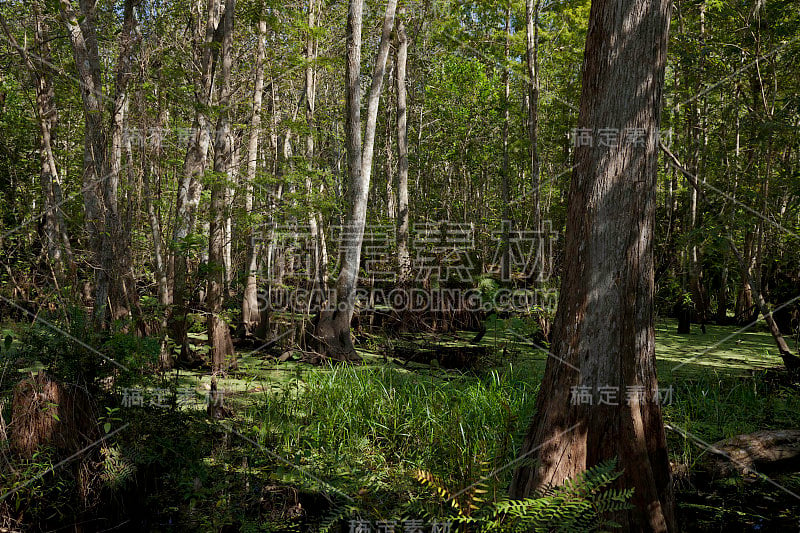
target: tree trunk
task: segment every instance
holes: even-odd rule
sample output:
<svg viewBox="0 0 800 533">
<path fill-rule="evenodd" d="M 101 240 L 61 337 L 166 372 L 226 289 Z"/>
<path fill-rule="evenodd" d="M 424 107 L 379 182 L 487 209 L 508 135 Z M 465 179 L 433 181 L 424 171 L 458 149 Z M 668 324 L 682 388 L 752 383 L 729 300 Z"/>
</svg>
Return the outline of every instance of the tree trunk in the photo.
<svg viewBox="0 0 800 533">
<path fill-rule="evenodd" d="M 121 155 L 121 137 L 128 101 L 127 88 L 131 73 L 131 57 L 135 36 L 136 20 L 132 0 L 126 0 L 123 9 L 123 27 L 120 37 L 119 61 L 116 69 L 115 90 L 110 128 L 104 127 L 104 96 L 102 88 L 101 64 L 95 26 L 97 22 L 97 5 L 87 0 L 80 0 L 80 15 L 76 13 L 70 0 L 59 0 L 60 11 L 68 32 L 76 64 L 81 91 L 85 122 L 83 192 L 87 226 L 98 267 L 95 271 L 95 303 L 92 317 L 98 326 L 105 327 L 109 319 L 118 319 L 129 314 L 131 296 L 127 291 L 125 279 L 128 275 L 128 253 L 124 244 L 126 236 L 119 217 L 117 202 Z"/>
<path fill-rule="evenodd" d="M 397 130 L 398 162 L 397 185 L 397 208 L 396 231 L 398 262 L 398 280 L 400 284 L 405 283 L 410 276 L 411 264 L 408 246 L 409 234 L 409 222 L 410 218 L 408 192 L 408 144 L 406 74 L 408 47 L 408 40 L 405 28 L 405 8 L 400 6 L 397 18 L 397 51 L 396 66 Z"/>
<path fill-rule="evenodd" d="M 502 248 L 501 263 L 501 280 L 505 282 L 511 282 L 511 257 L 510 242 L 512 227 L 512 223 L 510 211 L 510 180 L 509 149 L 509 128 L 510 116 L 509 112 L 510 78 L 508 63 L 510 48 L 510 34 L 511 10 L 510 6 L 506 9 L 504 33 L 505 37 L 504 53 L 502 113 L 503 117 L 502 132 L 502 148 L 503 152 L 501 184 L 501 190 L 503 209 L 501 244 Z"/>
<path fill-rule="evenodd" d="M 232 47 L 235 0 L 226 0 L 222 26 L 222 50 L 220 80 L 219 117 L 215 134 L 214 151 L 214 175 L 211 193 L 208 266 L 208 292 L 207 297 L 208 319 L 208 336 L 211 347 L 211 360 L 213 373 L 224 372 L 236 364 L 229 326 L 221 316 L 224 298 L 225 276 L 224 266 L 225 256 L 225 213 L 227 209 L 225 198 L 232 170 L 232 135 L 230 129 L 230 112 Z"/>
<path fill-rule="evenodd" d="M 393 131 L 395 128 L 395 122 L 393 119 L 394 110 L 392 106 L 391 98 L 387 98 L 387 104 L 385 128 L 384 149 L 385 158 L 386 196 L 386 215 L 390 222 L 394 221 L 397 215 L 396 202 L 396 194 L 394 187 L 396 178 L 395 174 L 393 140 Z M 396 88 L 393 78 L 396 74 L 396 67 L 392 69 L 391 58 L 389 58 L 390 63 L 388 69 L 389 70 L 387 83 L 389 88 Z"/>
<path fill-rule="evenodd" d="M 241 149 L 241 144 L 238 140 L 238 136 L 231 132 L 231 148 L 230 159 L 228 163 L 228 175 L 226 186 L 224 192 L 224 253 L 223 257 L 224 269 L 224 290 L 226 295 L 232 298 L 232 285 L 234 265 L 233 260 L 233 204 L 238 184 L 236 180 L 239 176 Z"/>
<path fill-rule="evenodd" d="M 262 18 L 258 22 L 257 52 L 256 57 L 252 115 L 248 143 L 248 159 L 247 163 L 245 211 L 252 216 L 254 204 L 253 187 L 256 174 L 258 155 L 258 149 L 261 126 L 261 114 L 264 79 L 264 62 L 265 56 L 266 20 Z M 249 222 L 249 236 L 247 266 L 242 304 L 242 323 L 246 335 L 251 335 L 259 328 L 261 317 L 258 296 L 258 278 L 257 273 L 261 244 L 252 228 L 253 224 Z"/>
<path fill-rule="evenodd" d="M 541 224 L 540 188 L 540 165 L 538 149 L 538 100 L 539 96 L 538 37 L 538 17 L 540 0 L 526 0 L 526 61 L 529 92 L 528 119 L 528 133 L 530 145 L 533 222 L 533 227 L 538 230 Z"/>
<path fill-rule="evenodd" d="M 107 261 L 110 283 L 111 318 L 115 320 L 129 316 L 132 310 L 138 308 L 138 294 L 136 290 L 131 266 L 132 260 L 130 249 L 131 233 L 118 208 L 117 194 L 122 170 L 123 135 L 130 101 L 129 90 L 130 81 L 133 76 L 133 49 L 138 33 L 136 29 L 137 22 L 134 15 L 135 0 L 126 0 L 123 9 L 123 27 L 120 36 L 119 57 L 115 73 L 114 95 L 109 136 L 111 144 L 108 159 L 109 173 L 103 192 L 108 220 L 106 227 L 111 229 L 107 235 L 111 242 L 105 251 L 110 256 Z M 122 204 L 130 207 L 128 201 Z"/>
<path fill-rule="evenodd" d="M 755 472 L 764 473 L 784 473 L 800 471 L 800 430 L 762 430 L 754 433 L 738 435 L 715 443 L 708 449 L 709 453 L 702 456 L 698 469 L 714 479 L 739 475 L 747 475 Z"/>
<path fill-rule="evenodd" d="M 654 349 L 653 302 L 654 289 L 653 254 L 657 167 L 657 143 L 669 21 L 669 1 L 649 2 L 596 0 L 592 3 L 586 45 L 578 128 L 597 132 L 600 128 L 637 129 L 646 133 L 641 144 L 579 146 L 575 151 L 576 165 L 570 186 L 565 256 L 572 258 L 564 273 L 553 335 L 552 351 L 537 399 L 537 412 L 521 449 L 521 456 L 537 460 L 536 467 L 524 465 L 515 472 L 510 495 L 519 498 L 552 484 L 559 484 L 601 461 L 616 457 L 623 472 L 620 485 L 635 489 L 632 510 L 620 512 L 613 517 L 625 531 L 675 531 L 674 506 L 664 427 L 658 399 Z M 574 387 L 587 387 L 594 405 L 570 401 Z M 603 389 L 616 395 L 610 401 Z"/>
<path fill-rule="evenodd" d="M 58 173 L 53 150 L 58 115 L 51 75 L 49 68 L 50 62 L 49 29 L 43 19 L 41 1 L 34 1 L 32 5 L 32 15 L 34 19 L 34 47 L 42 64 L 36 65 L 27 48 L 20 46 L 6 24 L 4 18 L 0 14 L 0 23 L 7 39 L 20 55 L 24 65 L 34 81 L 36 89 L 36 111 L 40 134 L 40 182 L 45 207 L 44 228 L 47 254 L 57 278 L 63 278 L 66 265 L 72 273 L 74 266 L 71 247 L 61 206 L 63 199 L 61 180 Z"/>
<path fill-rule="evenodd" d="M 751 321 L 753 316 L 754 303 L 750 285 L 747 280 L 752 275 L 752 271 L 754 267 L 755 259 L 754 249 L 755 233 L 754 229 L 746 232 L 745 239 L 743 260 L 740 264 L 741 279 L 736 301 L 735 306 L 735 318 L 737 323 L 742 324 Z"/>
<path fill-rule="evenodd" d="M 311 275 L 313 282 L 312 296 L 308 300 L 309 307 L 318 297 L 319 303 L 324 300 L 323 293 L 326 289 L 327 283 L 327 255 L 325 249 L 323 218 L 315 206 L 313 198 L 314 188 L 312 177 L 315 166 L 315 149 L 314 136 L 315 124 L 314 120 L 317 86 L 317 75 L 315 65 L 317 54 L 317 44 L 313 34 L 313 30 L 316 23 L 316 0 L 309 0 L 308 7 L 308 22 L 309 30 L 306 42 L 306 55 L 307 65 L 305 71 L 304 93 L 306 121 L 308 129 L 305 141 L 306 163 L 309 168 L 306 180 L 306 190 L 309 206 L 308 225 L 313 248 L 313 262 Z"/>
<path fill-rule="evenodd" d="M 156 142 L 153 153 L 146 156 L 143 165 L 142 180 L 143 184 L 146 210 L 151 227 L 151 233 L 153 240 L 153 249 L 155 265 L 155 273 L 157 280 L 159 299 L 159 303 L 164 306 L 171 305 L 171 299 L 167 263 L 162 245 L 163 234 L 161 226 L 161 221 L 155 208 L 153 201 L 155 197 L 151 182 L 151 177 L 160 178 L 160 163 L 162 155 L 160 142 Z M 158 121 L 158 128 L 165 127 L 168 122 L 166 112 L 162 110 L 159 114 Z"/>
<path fill-rule="evenodd" d="M 800 369 L 800 358 L 793 354 L 782 334 L 764 298 L 760 288 L 758 279 L 750 273 L 745 258 L 741 255 L 732 238 L 729 236 L 728 241 L 731 249 L 738 261 L 744 278 L 759 310 L 764 319 L 777 346 L 779 352 L 788 370 L 793 371 Z"/>
<path fill-rule="evenodd" d="M 358 273 L 365 223 L 379 101 L 387 60 L 397 0 L 388 0 L 382 28 L 382 32 L 367 103 L 367 118 L 363 151 L 361 145 L 360 92 L 360 55 L 363 0 L 350 0 L 347 27 L 346 110 L 346 129 L 350 204 L 343 229 L 342 251 L 342 263 L 336 287 L 335 308 L 323 311 L 318 319 L 316 335 L 319 341 L 319 349 L 331 357 L 339 359 L 358 359 L 350 334 L 350 323 L 354 312 Z"/>
<path fill-rule="evenodd" d="M 188 308 L 186 307 L 189 246 L 187 239 L 194 229 L 196 214 L 202 190 L 201 178 L 207 167 L 207 154 L 210 142 L 210 124 L 207 114 L 207 109 L 211 102 L 213 75 L 213 64 L 215 60 L 216 48 L 213 44 L 219 17 L 219 0 L 207 0 L 207 18 L 204 34 L 201 25 L 201 0 L 197 0 L 196 5 L 198 21 L 195 30 L 195 41 L 193 47 L 196 62 L 200 64 L 200 72 L 195 87 L 196 100 L 194 121 L 189 139 L 182 175 L 177 191 L 175 226 L 173 237 L 174 258 L 173 263 L 173 307 L 170 320 L 171 338 L 181 346 L 180 360 L 189 360 L 189 349 L 187 335 Z"/>
</svg>

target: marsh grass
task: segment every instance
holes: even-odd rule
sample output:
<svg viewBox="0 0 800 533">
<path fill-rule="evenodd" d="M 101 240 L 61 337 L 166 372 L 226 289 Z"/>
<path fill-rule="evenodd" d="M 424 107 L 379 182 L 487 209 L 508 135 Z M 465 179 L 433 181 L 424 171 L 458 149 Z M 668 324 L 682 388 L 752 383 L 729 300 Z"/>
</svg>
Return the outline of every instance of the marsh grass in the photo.
<svg viewBox="0 0 800 533">
<path fill-rule="evenodd" d="M 260 444 L 278 453 L 297 458 L 301 467 L 352 495 L 393 493 L 395 498 L 383 510 L 387 516 L 401 512 L 402 506 L 414 500 L 413 470 L 420 469 L 432 472 L 453 487 L 464 487 L 484 477 L 487 463 L 499 471 L 486 480 L 494 493 L 503 492 L 510 479 L 511 469 L 502 467 L 514 460 L 520 439 L 531 416 L 537 387 L 525 379 L 522 370 L 510 365 L 478 377 L 454 374 L 439 376 L 418 374 L 390 366 L 333 367 L 309 372 L 303 380 L 287 382 L 279 392 L 266 393 L 247 414 L 254 435 Z"/>
</svg>

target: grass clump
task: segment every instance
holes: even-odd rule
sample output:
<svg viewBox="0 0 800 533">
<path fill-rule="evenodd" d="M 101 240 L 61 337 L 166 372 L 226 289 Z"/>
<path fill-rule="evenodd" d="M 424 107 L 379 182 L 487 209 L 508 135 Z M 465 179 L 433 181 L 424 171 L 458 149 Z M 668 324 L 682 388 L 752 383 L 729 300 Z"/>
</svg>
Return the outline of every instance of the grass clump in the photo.
<svg viewBox="0 0 800 533">
<path fill-rule="evenodd" d="M 386 518 L 411 511 L 437 514 L 442 504 L 421 494 L 412 474 L 417 468 L 433 472 L 450 486 L 465 487 L 481 479 L 487 463 L 498 468 L 513 461 L 518 442 L 532 414 L 537 388 L 511 367 L 493 371 L 480 378 L 448 374 L 448 379 L 413 373 L 389 366 L 323 368 L 309 373 L 302 380 L 287 383 L 280 392 L 265 394 L 262 403 L 251 411 L 254 438 L 262 445 L 294 462 L 306 473 L 325 480 L 344 493 L 370 507 Z M 502 493 L 510 480 L 511 470 L 505 468 L 486 480 L 492 493 Z M 297 469 L 286 474 L 294 482 L 317 483 Z"/>
</svg>

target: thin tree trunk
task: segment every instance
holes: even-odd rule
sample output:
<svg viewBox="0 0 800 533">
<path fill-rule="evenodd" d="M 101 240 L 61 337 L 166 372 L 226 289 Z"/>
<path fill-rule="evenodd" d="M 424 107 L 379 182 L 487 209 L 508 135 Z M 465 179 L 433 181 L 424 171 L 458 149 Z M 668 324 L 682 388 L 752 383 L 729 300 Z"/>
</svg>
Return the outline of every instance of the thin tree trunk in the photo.
<svg viewBox="0 0 800 533">
<path fill-rule="evenodd" d="M 161 225 L 153 203 L 154 196 L 150 178 L 154 174 L 155 166 L 152 161 L 145 161 L 142 176 L 146 209 L 151 228 L 151 235 L 153 239 L 153 249 L 155 265 L 155 273 L 159 297 L 159 303 L 164 306 L 169 305 L 169 290 L 167 278 L 166 265 L 161 241 L 162 237 Z"/>
<path fill-rule="evenodd" d="M 245 209 L 248 214 L 252 216 L 254 205 L 254 184 L 257 166 L 259 141 L 261 130 L 261 114 L 264 80 L 265 41 L 267 25 L 265 18 L 261 18 L 258 22 L 258 35 L 253 98 L 253 104 L 248 143 L 248 156 L 247 167 Z M 252 228 L 252 222 L 249 222 L 249 236 L 247 266 L 242 304 L 242 323 L 246 335 L 251 335 L 259 328 L 261 317 L 258 298 L 258 278 L 257 274 L 261 245 L 260 240 Z"/>
<path fill-rule="evenodd" d="M 31 4 L 34 21 L 34 46 L 41 64 L 37 66 L 27 49 L 19 45 L 0 14 L 0 24 L 8 41 L 20 55 L 26 69 L 34 80 L 36 88 L 36 111 L 40 134 L 40 182 L 45 206 L 44 229 L 48 257 L 58 278 L 63 278 L 66 264 L 71 272 L 75 272 L 71 247 L 61 206 L 63 199 L 60 177 L 58 173 L 53 150 L 58 115 L 51 75 L 48 64 L 50 63 L 49 29 L 43 19 L 41 1 L 36 1 Z"/>
<path fill-rule="evenodd" d="M 236 194 L 237 180 L 239 176 L 241 149 L 241 144 L 239 141 L 239 136 L 231 132 L 231 152 L 230 157 L 227 183 L 224 193 L 224 251 L 223 259 L 224 267 L 224 292 L 229 297 L 233 297 L 232 288 L 233 272 L 234 268 L 233 259 L 233 205 Z"/>
<path fill-rule="evenodd" d="M 623 474 L 619 485 L 634 489 L 633 509 L 613 515 L 624 531 L 675 531 L 674 506 L 664 426 L 658 400 L 654 347 L 653 306 L 654 288 L 653 253 L 657 176 L 657 145 L 669 21 L 669 1 L 643 3 L 632 0 L 594 0 L 591 8 L 586 45 L 578 127 L 596 132 L 602 128 L 639 128 L 647 134 L 642 146 L 632 143 L 611 147 L 598 144 L 577 147 L 569 197 L 565 256 L 571 258 L 564 273 L 553 333 L 552 351 L 537 399 L 537 412 L 521 450 L 521 456 L 535 460 L 535 466 L 523 465 L 515 472 L 510 494 L 521 498 L 551 484 L 559 484 L 599 462 L 617 457 Z M 574 401 L 574 387 L 588 387 L 593 405 Z M 615 398 L 601 402 L 603 389 L 615 392 Z"/>
<path fill-rule="evenodd" d="M 202 191 L 202 183 L 200 179 L 207 167 L 207 155 L 210 142 L 210 124 L 206 111 L 211 102 L 213 82 L 213 67 L 217 47 L 213 46 L 215 32 L 218 24 L 220 0 L 207 0 L 207 19 L 204 32 L 201 26 L 202 0 L 196 0 L 195 7 L 198 20 L 195 30 L 195 42 L 193 47 L 195 59 L 200 65 L 200 72 L 195 88 L 196 101 L 194 120 L 184 162 L 183 173 L 179 183 L 176 202 L 175 228 L 173 235 L 173 307 L 170 321 L 171 337 L 181 348 L 180 359 L 189 360 L 189 348 L 187 336 L 188 309 L 186 305 L 187 295 L 188 258 L 189 254 L 187 239 L 194 229 L 197 209 Z"/>
<path fill-rule="evenodd" d="M 772 313 L 763 296 L 758 280 L 749 271 L 746 260 L 738 250 L 732 238 L 729 235 L 729 244 L 739 263 L 742 274 L 751 291 L 759 310 L 763 317 L 778 348 L 780 354 L 784 362 L 788 369 L 793 370 L 800 369 L 800 358 L 793 354 L 773 317 Z"/>
<path fill-rule="evenodd" d="M 312 32 L 316 23 L 316 15 L 317 7 L 316 0 L 309 0 L 308 7 L 308 22 L 309 30 L 306 42 L 306 62 L 304 90 L 305 111 L 308 130 L 305 141 L 305 151 L 306 161 L 309 168 L 306 180 L 306 192 L 309 205 L 308 223 L 313 249 L 313 263 L 311 272 L 313 284 L 312 294 L 308 303 L 310 307 L 317 298 L 321 302 L 325 300 L 323 294 L 327 285 L 327 255 L 324 250 L 324 228 L 322 224 L 322 217 L 316 208 L 313 199 L 314 186 L 312 177 L 315 166 L 315 144 L 314 140 L 315 122 L 315 109 L 317 85 L 317 75 L 315 65 L 317 57 L 317 44 Z"/>
<path fill-rule="evenodd" d="M 397 182 L 397 198 L 398 204 L 396 226 L 396 231 L 398 262 L 398 280 L 400 284 L 404 284 L 410 276 L 411 266 L 408 244 L 410 218 L 408 192 L 408 144 L 406 74 L 408 47 L 408 39 L 405 28 L 405 7 L 400 7 L 397 18 L 397 29 L 396 33 L 398 42 L 396 64 L 397 124 L 398 167 Z"/>
<path fill-rule="evenodd" d="M 509 112 L 510 84 L 510 76 L 509 69 L 507 64 L 510 50 L 510 33 L 511 11 L 510 5 L 506 11 L 504 33 L 505 37 L 503 79 L 503 95 L 502 104 L 503 108 L 502 141 L 503 158 L 502 162 L 501 191 L 503 207 L 502 233 L 501 280 L 505 282 L 511 282 L 511 263 L 510 242 L 512 227 L 512 223 L 510 211 L 510 176 L 509 153 L 509 128 L 510 116 Z"/>
<path fill-rule="evenodd" d="M 755 230 L 750 230 L 746 232 L 744 246 L 743 264 L 740 264 L 741 280 L 735 306 L 735 318 L 737 322 L 741 324 L 750 321 L 753 315 L 754 302 L 750 284 L 747 280 L 752 274 L 752 270 L 755 264 L 754 244 L 756 232 Z"/>
<path fill-rule="evenodd" d="M 113 244 L 108 249 L 112 254 L 108 261 L 111 280 L 111 317 L 116 320 L 130 315 L 132 310 L 138 309 L 138 294 L 135 289 L 130 242 L 131 238 L 130 225 L 125 222 L 118 209 L 117 195 L 122 169 L 123 137 L 128 109 L 130 104 L 129 87 L 133 74 L 133 48 L 138 39 L 137 24 L 134 13 L 135 0 L 126 0 L 123 9 L 123 28 L 120 36 L 119 57 L 115 74 L 114 95 L 110 129 L 109 175 L 104 192 L 104 200 L 109 221 L 106 225 L 113 229 L 109 234 Z M 126 202 L 122 204 L 131 206 Z"/>
<path fill-rule="evenodd" d="M 391 89 L 396 87 L 394 80 L 396 73 L 396 67 L 392 68 L 392 58 L 389 56 L 388 75 L 387 85 L 389 89 L 386 102 L 385 131 L 384 145 L 385 165 L 386 189 L 385 188 L 386 216 L 392 222 L 397 216 L 396 209 L 395 174 L 393 142 L 393 132 L 395 126 L 393 118 L 394 110 L 392 106 Z"/>
<path fill-rule="evenodd" d="M 350 202 L 344 226 L 342 263 L 336 287 L 336 306 L 321 313 L 317 326 L 316 335 L 320 343 L 320 350 L 334 358 L 345 359 L 358 359 L 350 334 L 350 323 L 354 312 L 358 273 L 365 223 L 377 117 L 380 96 L 387 60 L 397 0 L 388 0 L 367 105 L 367 117 L 363 150 L 361 144 L 360 97 L 360 55 L 363 0 L 350 0 L 347 27 L 346 110 L 346 129 Z"/>
<path fill-rule="evenodd" d="M 226 0 L 223 21 L 219 103 L 220 113 L 215 134 L 214 151 L 214 166 L 215 176 L 211 192 L 208 264 L 208 292 L 207 297 L 208 319 L 208 335 L 211 348 L 211 361 L 213 372 L 224 372 L 235 365 L 235 358 L 229 326 L 221 316 L 224 298 L 225 213 L 226 209 L 225 198 L 228 185 L 224 182 L 230 179 L 232 168 L 232 135 L 230 129 L 230 109 L 232 48 L 235 0 Z"/>
<path fill-rule="evenodd" d="M 538 26 L 538 20 L 540 0 L 526 0 L 526 60 L 529 94 L 528 117 L 528 134 L 530 145 L 533 222 L 533 227 L 539 229 L 541 223 L 540 186 L 540 165 L 538 147 L 538 101 L 539 97 Z"/>
</svg>

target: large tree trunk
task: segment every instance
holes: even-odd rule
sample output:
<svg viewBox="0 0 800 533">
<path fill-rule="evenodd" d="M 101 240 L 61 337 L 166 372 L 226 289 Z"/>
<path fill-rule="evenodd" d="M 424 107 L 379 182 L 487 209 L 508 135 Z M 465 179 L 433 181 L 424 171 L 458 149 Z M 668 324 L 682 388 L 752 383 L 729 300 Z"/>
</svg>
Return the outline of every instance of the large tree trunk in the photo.
<svg viewBox="0 0 800 533">
<path fill-rule="evenodd" d="M 405 7 L 399 7 L 396 32 L 397 40 L 396 74 L 397 122 L 398 168 L 397 177 L 397 208 L 396 231 L 398 263 L 398 282 L 403 285 L 410 277 L 411 265 L 409 250 L 408 246 L 410 218 L 408 192 L 408 146 L 407 113 L 406 72 L 407 65 L 408 43 L 404 22 L 405 16 Z"/>
<path fill-rule="evenodd" d="M 213 79 L 213 66 L 217 48 L 213 44 L 219 17 L 220 0 L 208 0 L 206 8 L 207 16 L 204 32 L 201 24 L 202 0 L 197 0 L 195 7 L 198 21 L 195 28 L 195 41 L 193 47 L 196 62 L 200 64 L 199 76 L 195 85 L 196 104 L 195 115 L 184 163 L 183 173 L 177 190 L 175 226 L 172 245 L 174 250 L 173 267 L 173 307 L 170 321 L 171 337 L 181 348 L 180 359 L 189 360 L 189 350 L 187 336 L 187 319 L 188 309 L 186 305 L 187 293 L 188 259 L 189 255 L 187 238 L 193 231 L 202 189 L 201 178 L 207 167 L 207 154 L 210 143 L 210 122 L 206 112 L 211 102 Z"/>
<path fill-rule="evenodd" d="M 748 434 L 739 435 L 714 443 L 702 457 L 697 469 L 709 475 L 713 479 L 738 475 L 746 475 L 756 473 L 786 473 L 800 471 L 800 430 L 763 430 Z"/>
<path fill-rule="evenodd" d="M 259 139 L 261 131 L 261 113 L 264 84 L 264 62 L 265 56 L 266 20 L 262 18 L 258 22 L 258 34 L 252 114 L 248 143 L 245 211 L 252 216 L 254 204 L 253 192 L 257 166 Z M 249 335 L 254 333 L 259 327 L 261 319 L 258 297 L 258 278 L 257 273 L 261 244 L 253 231 L 251 221 L 249 232 L 247 271 L 245 279 L 242 306 L 242 322 L 245 334 Z"/>
<path fill-rule="evenodd" d="M 232 176 L 232 135 L 230 129 L 230 113 L 232 46 L 235 5 L 235 0 L 226 0 L 223 22 L 219 109 L 220 113 L 216 130 L 214 148 L 214 168 L 215 174 L 211 192 L 208 267 L 208 292 L 207 297 L 208 319 L 208 336 L 211 347 L 211 363 L 214 372 L 223 372 L 235 364 L 234 351 L 229 327 L 220 314 L 223 308 L 225 280 L 225 226 L 227 205 L 225 199 L 228 186 L 226 182 Z"/>
<path fill-rule="evenodd" d="M 358 359 L 350 334 L 350 323 L 354 312 L 359 264 L 365 223 L 379 101 L 387 60 L 397 0 L 388 0 L 383 24 L 381 37 L 367 103 L 367 115 L 363 153 L 361 143 L 360 98 L 360 56 L 363 0 L 350 0 L 347 27 L 346 110 L 346 128 L 349 189 L 350 202 L 343 230 L 341 267 L 336 287 L 335 308 L 323 310 L 318 320 L 316 333 L 320 350 L 333 358 L 342 359 Z"/>
<path fill-rule="evenodd" d="M 602 128 L 617 128 L 623 141 L 625 131 L 634 128 L 645 133 L 643 142 L 606 146 L 601 143 L 575 148 L 576 165 L 570 186 L 565 257 L 571 258 L 564 271 L 551 351 L 537 401 L 537 411 L 520 454 L 537 460 L 536 466 L 521 466 L 515 473 L 510 494 L 519 498 L 552 484 L 557 484 L 600 462 L 617 456 L 623 473 L 620 484 L 634 489 L 633 508 L 612 517 L 627 531 L 675 531 L 674 506 L 663 421 L 658 401 L 654 346 L 653 309 L 653 237 L 656 195 L 657 143 L 669 21 L 669 1 L 648 2 L 595 0 L 592 4 L 587 37 L 578 128 L 596 132 Z M 587 387 L 594 405 L 570 401 L 574 387 Z M 605 386 L 617 395 L 611 400 L 601 392 Z"/>
</svg>

